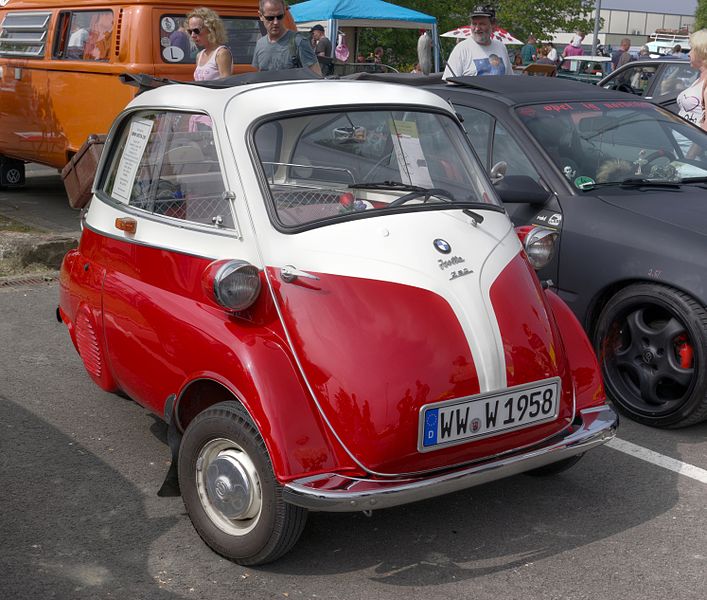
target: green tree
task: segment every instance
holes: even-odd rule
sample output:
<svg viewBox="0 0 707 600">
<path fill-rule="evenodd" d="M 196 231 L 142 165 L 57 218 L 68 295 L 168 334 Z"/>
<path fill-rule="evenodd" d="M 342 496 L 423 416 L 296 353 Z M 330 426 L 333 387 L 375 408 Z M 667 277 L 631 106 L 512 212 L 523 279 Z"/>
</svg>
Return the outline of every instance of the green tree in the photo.
<svg viewBox="0 0 707 600">
<path fill-rule="evenodd" d="M 594 23 L 591 13 L 595 4 L 594 0 L 533 0 L 529 2 L 525 0 L 499 0 L 497 18 L 500 26 L 510 31 L 517 39 L 525 40 L 530 33 L 540 40 L 549 38 L 554 32 L 581 30 L 585 32 L 593 31 Z"/>
<path fill-rule="evenodd" d="M 695 18 L 695 31 L 700 29 L 707 28 L 707 0 L 698 0 L 696 9 Z"/>
</svg>

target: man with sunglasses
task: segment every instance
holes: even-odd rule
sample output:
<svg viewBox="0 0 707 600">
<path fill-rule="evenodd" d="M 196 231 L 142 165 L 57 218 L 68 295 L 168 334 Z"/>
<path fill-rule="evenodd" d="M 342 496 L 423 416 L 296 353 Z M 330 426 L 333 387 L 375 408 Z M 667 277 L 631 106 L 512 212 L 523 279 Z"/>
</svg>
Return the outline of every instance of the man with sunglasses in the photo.
<svg viewBox="0 0 707 600">
<path fill-rule="evenodd" d="M 309 68 L 316 74 L 321 75 L 321 70 L 315 54 L 308 39 L 296 32 L 287 29 L 284 24 L 285 15 L 288 9 L 285 0 L 259 0 L 260 19 L 266 29 L 266 35 L 259 39 L 256 44 L 252 65 L 260 71 L 271 71 L 305 67 Z"/>
</svg>

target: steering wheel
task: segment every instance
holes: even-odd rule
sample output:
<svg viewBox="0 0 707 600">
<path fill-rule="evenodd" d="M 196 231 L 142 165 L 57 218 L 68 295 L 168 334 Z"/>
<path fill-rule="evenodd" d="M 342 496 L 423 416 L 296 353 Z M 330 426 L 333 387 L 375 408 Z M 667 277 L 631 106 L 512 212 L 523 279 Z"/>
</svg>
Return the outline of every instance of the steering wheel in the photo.
<svg viewBox="0 0 707 600">
<path fill-rule="evenodd" d="M 637 171 L 640 171 L 635 175 L 645 175 L 649 165 L 660 158 L 666 158 L 670 161 L 668 154 L 665 150 L 657 150 L 642 157 L 639 152 L 638 157 L 633 163 Z M 641 150 L 641 152 L 645 152 L 645 150 Z"/>
<path fill-rule="evenodd" d="M 387 154 L 385 154 L 379 159 L 376 162 L 367 172 L 360 180 L 363 181 L 369 181 L 372 177 L 373 173 L 374 173 L 383 165 L 385 161 L 390 159 L 394 152 L 392 151 Z"/>
<path fill-rule="evenodd" d="M 661 149 L 653 152 L 647 155 L 642 158 L 637 159 L 633 164 L 641 169 L 641 171 L 648 168 L 648 166 L 659 158 L 668 157 L 668 155 L 665 151 Z"/>
<path fill-rule="evenodd" d="M 624 83 L 620 83 L 614 87 L 615 90 L 621 92 L 629 93 L 635 95 L 636 95 L 636 91 L 635 90 L 630 84 Z"/>
<path fill-rule="evenodd" d="M 388 207 L 394 207 L 399 206 L 413 199 L 420 197 L 424 197 L 426 202 L 432 196 L 437 196 L 449 199 L 451 201 L 455 200 L 454 196 L 449 192 L 441 188 L 431 188 L 429 189 L 413 191 L 400 197 L 388 204 Z"/>
</svg>

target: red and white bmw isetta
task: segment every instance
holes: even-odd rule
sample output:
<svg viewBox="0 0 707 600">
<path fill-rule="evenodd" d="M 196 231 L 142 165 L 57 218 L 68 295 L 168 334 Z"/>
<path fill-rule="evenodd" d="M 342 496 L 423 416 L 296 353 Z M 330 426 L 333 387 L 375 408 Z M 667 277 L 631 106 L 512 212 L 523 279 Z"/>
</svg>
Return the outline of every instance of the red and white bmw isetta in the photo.
<svg viewBox="0 0 707 600">
<path fill-rule="evenodd" d="M 164 418 L 169 426 L 182 496 L 197 531 L 216 552 L 245 565 L 273 561 L 292 547 L 304 527 L 307 511 L 365 511 L 413 502 L 526 471 L 549 473 L 569 467 L 587 450 L 612 438 L 618 420 L 607 405 L 595 357 L 582 329 L 565 305 L 538 282 L 528 255 L 547 249 L 532 231 L 526 238 L 527 254 L 447 104 L 440 97 L 409 87 L 358 81 L 293 81 L 249 84 L 219 89 L 171 84 L 138 96 L 114 123 L 103 153 L 79 248 L 67 254 L 62 267 L 60 315 L 91 377 L 105 390 L 119 390 Z"/>
</svg>

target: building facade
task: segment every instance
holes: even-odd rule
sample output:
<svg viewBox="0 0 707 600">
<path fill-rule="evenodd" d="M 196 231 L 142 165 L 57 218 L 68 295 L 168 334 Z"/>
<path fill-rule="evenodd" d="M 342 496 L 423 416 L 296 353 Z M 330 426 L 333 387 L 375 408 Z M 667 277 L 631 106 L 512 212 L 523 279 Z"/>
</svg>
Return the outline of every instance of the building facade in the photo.
<svg viewBox="0 0 707 600">
<path fill-rule="evenodd" d="M 626 37 L 630 38 L 634 47 L 645 44 L 653 33 L 659 30 L 668 30 L 677 33 L 685 31 L 692 33 L 694 29 L 697 0 L 671 0 L 667 2 L 659 0 L 600 0 L 600 15 L 603 20 L 603 25 L 599 33 L 599 41 L 602 45 L 617 47 L 622 39 Z M 574 34 L 570 32 L 558 32 L 554 37 L 555 43 L 568 43 Z M 583 42 L 591 46 L 593 36 L 591 30 Z"/>
</svg>

